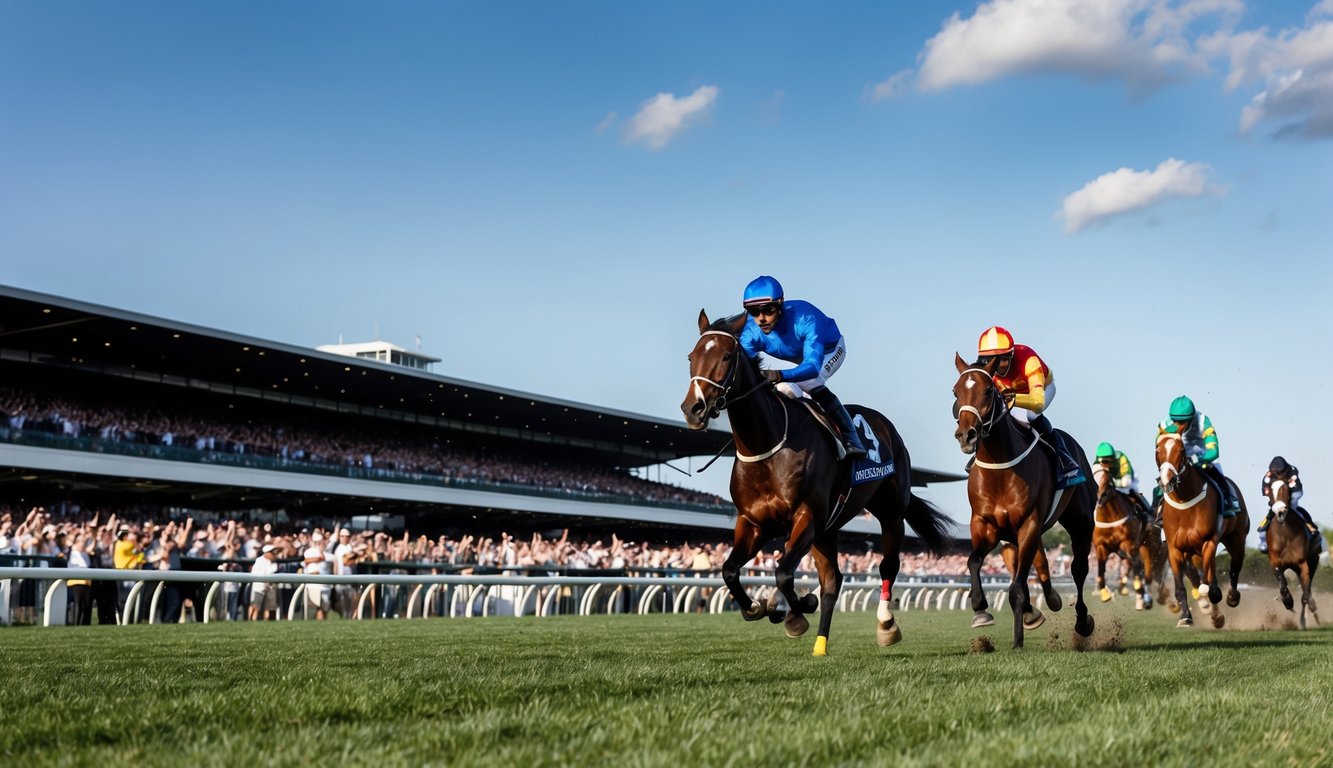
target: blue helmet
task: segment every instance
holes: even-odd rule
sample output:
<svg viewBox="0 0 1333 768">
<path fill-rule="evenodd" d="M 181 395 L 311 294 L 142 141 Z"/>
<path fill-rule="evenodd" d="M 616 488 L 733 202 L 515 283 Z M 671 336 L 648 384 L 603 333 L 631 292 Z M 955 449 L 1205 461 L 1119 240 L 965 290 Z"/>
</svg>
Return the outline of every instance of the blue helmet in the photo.
<svg viewBox="0 0 1333 768">
<path fill-rule="evenodd" d="M 763 275 L 754 279 L 746 286 L 743 296 L 743 307 L 759 306 L 783 300 L 784 296 L 783 289 L 776 279 L 770 276 Z"/>
</svg>

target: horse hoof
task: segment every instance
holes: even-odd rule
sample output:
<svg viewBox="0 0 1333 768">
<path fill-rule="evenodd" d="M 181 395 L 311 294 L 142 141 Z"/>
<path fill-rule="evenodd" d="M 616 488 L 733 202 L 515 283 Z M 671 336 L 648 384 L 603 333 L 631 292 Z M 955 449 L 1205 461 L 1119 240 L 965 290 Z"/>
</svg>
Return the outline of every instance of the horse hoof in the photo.
<svg viewBox="0 0 1333 768">
<path fill-rule="evenodd" d="M 902 633 L 900 628 L 894 620 L 886 623 L 880 623 L 877 628 L 877 642 L 880 647 L 889 647 L 901 641 L 902 637 Z"/>
<path fill-rule="evenodd" d="M 1024 630 L 1031 631 L 1037 629 L 1045 623 L 1046 619 L 1042 612 L 1034 608 L 1032 611 L 1024 612 L 1023 621 Z"/>
<path fill-rule="evenodd" d="M 809 628 L 809 621 L 801 614 L 793 612 L 789 612 L 786 617 L 784 623 L 784 630 L 787 636 L 791 638 L 796 638 L 802 636 Z"/>
<path fill-rule="evenodd" d="M 785 618 L 785 615 L 782 611 L 772 610 L 767 613 L 767 617 L 771 624 L 778 624 L 783 622 Z"/>
<path fill-rule="evenodd" d="M 1209 601 L 1213 604 L 1221 602 L 1223 597 L 1221 589 L 1218 585 L 1214 584 L 1209 586 L 1208 597 Z M 1237 602 L 1239 601 L 1239 597 L 1237 594 Z M 1235 607 L 1233 603 L 1231 607 Z M 1230 598 L 1228 597 L 1228 603 Z"/>
<path fill-rule="evenodd" d="M 1101 602 L 1108 602 L 1112 600 L 1112 594 L 1110 590 L 1106 587 L 1102 587 L 1099 591 L 1099 595 Z"/>
<path fill-rule="evenodd" d="M 1135 605 L 1135 611 L 1143 611 L 1145 608 L 1145 602 L 1144 597 L 1140 596 L 1136 598 Z"/>
<path fill-rule="evenodd" d="M 817 611 L 819 604 L 819 598 L 813 591 L 798 599 L 800 613 L 807 614 Z"/>
<path fill-rule="evenodd" d="M 1281 601 L 1287 611 L 1294 611 L 1294 599 L 1290 593 L 1283 593 L 1281 596 Z"/>
<path fill-rule="evenodd" d="M 1172 601 L 1167 603 L 1167 607 L 1170 613 L 1177 614 L 1181 612 L 1181 608 L 1179 603 Z"/>
<path fill-rule="evenodd" d="M 1133 581 L 1133 590 L 1137 592 L 1143 590 L 1143 584 L 1141 579 L 1136 576 Z"/>
<path fill-rule="evenodd" d="M 975 613 L 971 623 L 972 628 L 979 628 L 994 625 L 995 621 L 992 615 L 985 611 L 980 611 Z"/>
<path fill-rule="evenodd" d="M 1075 631 L 1080 637 L 1087 638 L 1092 636 L 1095 626 L 1095 619 L 1089 614 L 1075 620 Z"/>
<path fill-rule="evenodd" d="M 1145 595 L 1143 600 L 1145 609 L 1152 609 L 1154 605 L 1154 601 L 1151 595 Z"/>
<path fill-rule="evenodd" d="M 1226 597 L 1226 603 L 1228 607 L 1235 607 L 1239 604 L 1241 597 L 1239 591 L 1233 588 L 1228 590 Z"/>
<path fill-rule="evenodd" d="M 766 606 L 760 602 L 756 602 L 751 604 L 750 608 L 743 610 L 742 615 L 747 622 L 759 620 L 767 616 L 768 612 Z"/>
<path fill-rule="evenodd" d="M 1225 616 L 1220 611 L 1213 614 L 1211 617 L 1213 628 L 1220 629 L 1225 625 Z"/>
<path fill-rule="evenodd" d="M 1130 591 L 1127 585 L 1121 584 L 1119 588 L 1119 594 L 1122 596 L 1127 596 Z"/>
<path fill-rule="evenodd" d="M 1181 619 L 1176 623 L 1177 628 L 1185 628 L 1193 626 L 1193 622 L 1191 618 L 1186 617 Z"/>
<path fill-rule="evenodd" d="M 1049 594 L 1045 595 L 1047 606 L 1053 612 L 1059 612 L 1063 606 L 1063 601 L 1059 594 L 1053 588 Z"/>
</svg>

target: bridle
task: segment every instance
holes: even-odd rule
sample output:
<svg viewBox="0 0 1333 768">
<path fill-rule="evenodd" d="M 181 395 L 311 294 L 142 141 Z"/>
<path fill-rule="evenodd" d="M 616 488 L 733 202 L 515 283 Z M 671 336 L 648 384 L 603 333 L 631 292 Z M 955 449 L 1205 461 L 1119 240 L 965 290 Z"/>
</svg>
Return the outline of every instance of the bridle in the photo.
<svg viewBox="0 0 1333 768">
<path fill-rule="evenodd" d="M 730 396 L 735 383 L 736 372 L 741 364 L 739 340 L 734 334 L 719 330 L 709 330 L 703 332 L 701 336 L 717 335 L 731 340 L 735 345 L 735 353 L 733 361 L 722 382 L 715 381 L 707 377 L 699 375 L 692 375 L 690 382 L 702 382 L 721 390 L 721 394 L 715 399 L 707 411 L 708 419 L 715 419 L 732 404 L 742 401 L 760 389 L 770 385 L 767 379 L 761 378 L 757 384 L 734 398 Z M 761 454 L 753 455 L 745 455 L 737 451 L 736 458 L 743 462 L 755 462 L 764 460 L 777 453 L 786 444 L 790 423 L 790 414 L 785 405 L 782 409 L 784 417 L 783 436 L 773 448 Z M 713 463 L 711 461 L 698 471 L 701 472 Z"/>
<path fill-rule="evenodd" d="M 978 422 L 978 434 L 980 439 L 987 438 L 996 424 L 1008 413 L 1009 408 L 1000 395 L 994 381 L 993 375 L 983 368 L 977 367 L 970 367 L 963 371 L 963 375 L 973 372 L 979 372 L 987 378 L 987 397 L 988 415 L 984 417 L 978 408 L 969 404 L 956 406 L 955 419 L 963 412 L 969 412 L 975 415 Z M 997 400 L 1000 407 L 994 406 Z"/>
<path fill-rule="evenodd" d="M 1101 467 L 1106 476 L 1105 487 L 1100 491 L 1095 504 L 1095 510 L 1111 506 L 1109 502 L 1117 492 L 1109 470 Z M 1120 526 L 1126 523 L 1131 517 L 1131 513 L 1125 513 L 1115 521 L 1105 522 L 1093 519 L 1096 528 L 1111 528 Z"/>
<path fill-rule="evenodd" d="M 1164 483 L 1159 479 L 1159 484 L 1162 488 L 1164 501 L 1177 509 L 1187 509 L 1194 506 L 1205 498 L 1209 489 L 1209 483 L 1203 482 L 1201 492 L 1192 499 L 1186 502 L 1175 501 L 1172 497 L 1172 493 L 1178 488 L 1186 474 L 1193 466 L 1185 459 L 1183 435 L 1175 433 L 1164 433 L 1158 437 L 1157 441 L 1159 445 L 1165 440 L 1179 441 L 1182 446 L 1181 461 L 1184 468 L 1178 468 L 1173 462 L 1162 462 L 1159 467 L 1159 475 L 1165 472 L 1165 468 L 1169 467 L 1173 473 L 1171 479 Z"/>
</svg>

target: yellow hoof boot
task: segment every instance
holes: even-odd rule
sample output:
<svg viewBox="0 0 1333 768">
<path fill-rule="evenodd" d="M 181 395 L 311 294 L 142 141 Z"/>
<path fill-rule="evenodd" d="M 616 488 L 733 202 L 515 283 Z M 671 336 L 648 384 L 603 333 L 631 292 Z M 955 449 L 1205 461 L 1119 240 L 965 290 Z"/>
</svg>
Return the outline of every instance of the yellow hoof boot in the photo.
<svg viewBox="0 0 1333 768">
<path fill-rule="evenodd" d="M 1103 586 L 1099 591 L 1099 597 L 1102 602 L 1108 602 L 1112 599 L 1112 595 L 1109 589 Z"/>
<path fill-rule="evenodd" d="M 1142 590 L 1143 586 L 1143 582 L 1139 577 L 1135 577 L 1133 581 L 1133 590 L 1137 592 Z"/>
<path fill-rule="evenodd" d="M 818 636 L 816 640 L 812 654 L 812 656 L 819 657 L 827 656 L 827 642 L 826 638 L 822 636 Z"/>
</svg>

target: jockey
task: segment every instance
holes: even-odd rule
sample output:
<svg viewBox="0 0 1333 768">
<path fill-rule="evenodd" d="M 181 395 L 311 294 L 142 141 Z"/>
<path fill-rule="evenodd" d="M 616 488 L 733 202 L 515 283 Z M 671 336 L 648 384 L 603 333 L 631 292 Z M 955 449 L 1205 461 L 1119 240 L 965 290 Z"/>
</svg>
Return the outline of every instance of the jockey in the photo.
<svg viewBox="0 0 1333 768">
<path fill-rule="evenodd" d="M 993 326 L 981 334 L 978 345 L 978 365 L 989 373 L 1009 404 L 1010 414 L 1019 424 L 1033 429 L 1055 447 L 1059 460 L 1060 487 L 1077 479 L 1081 471 L 1077 462 L 1068 452 L 1060 435 L 1054 432 L 1051 423 L 1044 413 L 1053 400 L 1056 390 L 1052 371 L 1030 347 L 1015 344 L 1012 335 L 1003 327 Z"/>
<path fill-rule="evenodd" d="M 1282 456 L 1275 456 L 1271 462 L 1261 484 L 1261 491 L 1269 506 L 1268 514 L 1258 527 L 1260 544 L 1259 551 L 1267 553 L 1267 529 L 1273 518 L 1272 502 L 1269 490 L 1272 482 L 1286 482 L 1290 493 L 1289 509 L 1298 513 L 1305 524 L 1309 537 L 1313 540 L 1321 540 L 1318 531 L 1307 510 L 1298 505 L 1303 493 L 1303 488 L 1297 467 L 1288 463 Z"/>
<path fill-rule="evenodd" d="M 846 356 L 845 341 L 835 321 L 810 303 L 800 300 L 784 300 L 783 289 L 775 278 L 761 275 L 746 286 L 743 296 L 743 306 L 749 317 L 739 336 L 740 345 L 751 360 L 757 359 L 759 353 L 797 364 L 794 368 L 763 370 L 764 376 L 788 396 L 799 397 L 801 390 L 808 394 L 838 426 L 848 458 L 864 457 L 867 452 L 847 410 L 825 383 L 839 369 Z"/>
<path fill-rule="evenodd" d="M 1197 411 L 1191 399 L 1183 395 L 1174 399 L 1170 405 L 1168 418 L 1158 425 L 1158 437 L 1164 434 L 1180 434 L 1183 438 L 1186 456 L 1190 463 L 1199 467 L 1221 490 L 1225 501 L 1224 517 L 1232 517 L 1240 508 L 1240 501 L 1230 487 L 1217 460 L 1219 456 L 1218 438 L 1209 418 L 1201 412 Z"/>
<path fill-rule="evenodd" d="M 1095 457 L 1098 467 L 1093 469 L 1109 472 L 1116 489 L 1130 498 L 1141 521 L 1146 524 L 1151 520 L 1149 505 L 1139 491 L 1139 481 L 1126 454 L 1117 450 L 1108 442 L 1101 442 L 1096 451 Z"/>
</svg>

